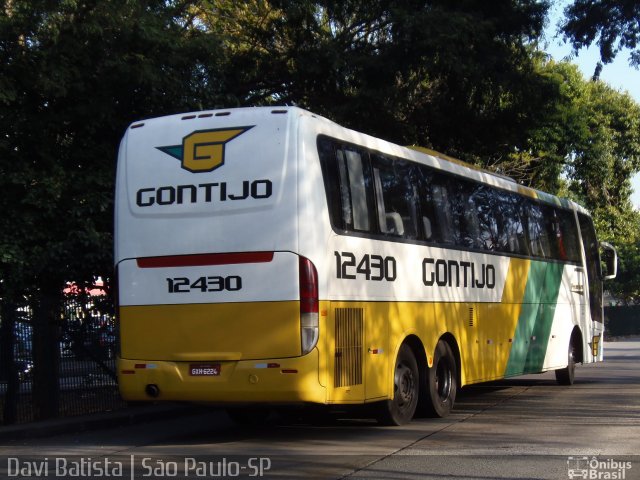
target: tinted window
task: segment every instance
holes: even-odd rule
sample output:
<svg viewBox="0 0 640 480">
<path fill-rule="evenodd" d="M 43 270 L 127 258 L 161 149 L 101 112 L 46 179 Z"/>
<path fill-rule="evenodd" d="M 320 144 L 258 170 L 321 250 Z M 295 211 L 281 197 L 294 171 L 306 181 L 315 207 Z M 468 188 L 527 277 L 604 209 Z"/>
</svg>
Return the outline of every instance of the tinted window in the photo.
<svg viewBox="0 0 640 480">
<path fill-rule="evenodd" d="M 565 259 L 574 262 L 580 262 L 581 260 L 579 241 L 576 221 L 573 212 L 562 210 L 557 210 L 557 220 L 559 227 L 559 249 L 561 259 Z"/>
<path fill-rule="evenodd" d="M 453 231 L 456 244 L 462 247 L 469 248 L 476 248 L 485 249 L 481 235 L 480 224 L 478 214 L 481 207 L 475 194 L 476 190 L 479 185 L 456 178 L 452 178 L 449 184 L 449 196 L 452 208 Z"/>
<path fill-rule="evenodd" d="M 343 230 L 369 232 L 374 231 L 372 217 L 373 208 L 370 194 L 371 188 L 371 179 L 367 168 L 366 155 L 362 150 L 348 146 L 338 145 L 326 138 L 320 137 L 318 145 L 332 225 Z"/>
<path fill-rule="evenodd" d="M 424 241 L 455 247 L 575 262 L 581 259 L 577 226 L 572 212 L 537 202 L 531 198 L 439 171 L 423 165 L 335 141 L 326 137 L 319 137 L 318 145 L 332 226 L 340 230 L 366 233 L 382 237 Z"/>
<path fill-rule="evenodd" d="M 579 214 L 580 229 L 583 243 L 586 261 L 587 276 L 589 285 L 589 293 L 591 316 L 593 321 L 599 322 L 603 322 L 602 299 L 602 290 L 600 257 L 599 252 L 599 245 L 597 241 L 593 224 L 591 219 L 587 216 L 583 214 Z"/>
<path fill-rule="evenodd" d="M 420 213 L 419 224 L 421 228 L 421 238 L 431 242 L 443 244 L 454 244 L 455 238 L 452 226 L 452 209 L 447 186 L 447 177 L 437 173 L 427 167 L 419 166 L 416 170 L 416 180 L 418 187 L 418 203 L 420 207 Z"/>
<path fill-rule="evenodd" d="M 499 190 L 495 190 L 493 195 L 494 201 L 493 209 L 498 227 L 498 247 L 501 252 L 514 253 L 528 256 L 530 253 L 526 237 L 523 216 L 523 198 L 513 193 Z"/>
<path fill-rule="evenodd" d="M 524 205 L 525 222 L 526 226 L 526 232 L 528 239 L 528 247 L 531 255 L 546 258 L 551 258 L 548 232 L 546 230 L 544 212 L 541 205 L 532 201 L 527 201 Z"/>
<path fill-rule="evenodd" d="M 418 216 L 418 192 L 414 172 L 415 168 L 408 162 L 401 160 L 397 160 L 374 153 L 371 157 L 378 221 L 382 233 L 410 239 L 416 239 L 420 230 Z"/>
</svg>

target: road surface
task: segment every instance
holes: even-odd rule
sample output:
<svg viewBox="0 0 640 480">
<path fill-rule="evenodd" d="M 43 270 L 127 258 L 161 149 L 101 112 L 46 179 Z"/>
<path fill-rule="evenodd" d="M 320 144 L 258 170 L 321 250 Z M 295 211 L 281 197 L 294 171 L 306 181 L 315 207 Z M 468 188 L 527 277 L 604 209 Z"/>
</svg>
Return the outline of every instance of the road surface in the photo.
<svg viewBox="0 0 640 480">
<path fill-rule="evenodd" d="M 287 478 L 321 479 L 528 478 L 558 479 L 575 478 L 607 478 L 640 479 L 640 341 L 607 343 L 604 363 L 577 367 L 575 385 L 568 387 L 557 386 L 553 372 L 462 389 L 453 413 L 447 419 L 417 419 L 404 427 L 381 427 L 366 419 L 326 419 L 314 424 L 276 417 L 266 426 L 249 428 L 236 426 L 220 409 L 196 410 L 193 414 L 149 423 L 39 439 L 4 442 L 0 445 L 0 478 L 36 477 L 36 468 L 46 459 L 48 478 L 99 476 L 100 472 L 109 473 L 111 478 L 131 478 L 132 468 L 135 478 Z"/>
</svg>

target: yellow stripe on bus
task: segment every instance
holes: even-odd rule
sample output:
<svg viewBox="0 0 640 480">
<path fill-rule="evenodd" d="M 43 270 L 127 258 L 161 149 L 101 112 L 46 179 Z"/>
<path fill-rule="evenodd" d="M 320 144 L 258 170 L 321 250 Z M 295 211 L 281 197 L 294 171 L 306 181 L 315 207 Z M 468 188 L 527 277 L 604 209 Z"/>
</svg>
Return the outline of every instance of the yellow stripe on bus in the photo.
<svg viewBox="0 0 640 480">
<path fill-rule="evenodd" d="M 120 307 L 119 316 L 122 342 L 121 349 L 123 358 L 182 361 L 236 360 L 299 356 L 301 352 L 300 339 L 300 313 L 298 300 L 278 302 L 255 302 L 204 304 L 130 306 Z M 153 341 L 144 341 L 151 336 Z"/>
<path fill-rule="evenodd" d="M 320 369 L 325 375 L 312 374 L 314 370 L 298 372 L 303 377 L 313 376 L 316 382 L 327 387 L 326 403 L 359 403 L 392 397 L 393 389 L 391 373 L 399 345 L 409 336 L 414 335 L 423 343 L 427 364 L 431 360 L 438 340 L 447 333 L 452 335 L 458 346 L 462 364 L 461 385 L 503 378 L 511 350 L 521 310 L 531 264 L 530 260 L 511 258 L 501 303 L 447 302 L 371 302 L 361 301 L 321 302 L 321 340 L 318 346 Z M 299 302 L 255 302 L 224 304 L 169 305 L 122 307 L 120 311 L 124 342 L 122 349 L 124 359 L 147 359 L 163 364 L 182 365 L 186 362 L 210 361 L 235 362 L 253 358 L 295 357 L 300 355 Z M 142 339 L 151 328 L 155 331 L 154 342 L 129 344 L 127 338 Z M 176 388 L 184 381 L 177 377 L 169 382 L 169 370 L 162 374 L 168 384 Z M 233 397 L 212 395 L 211 400 L 229 400 Z M 287 393 L 277 399 L 285 402 Z"/>
<path fill-rule="evenodd" d="M 518 193 L 533 199 L 538 199 L 538 195 L 536 190 L 527 187 L 522 185 L 517 185 Z"/>
</svg>

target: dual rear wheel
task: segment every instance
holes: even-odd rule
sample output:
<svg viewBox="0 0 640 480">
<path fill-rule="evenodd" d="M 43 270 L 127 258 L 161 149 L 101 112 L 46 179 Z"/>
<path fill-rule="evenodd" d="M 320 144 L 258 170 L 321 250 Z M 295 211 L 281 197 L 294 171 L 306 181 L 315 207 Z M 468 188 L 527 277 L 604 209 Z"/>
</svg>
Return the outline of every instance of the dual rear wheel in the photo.
<svg viewBox="0 0 640 480">
<path fill-rule="evenodd" d="M 449 414 L 455 401 L 458 385 L 458 376 L 456 359 L 449 344 L 441 339 L 437 344 L 434 354 L 432 367 L 428 368 L 423 363 L 419 366 L 413 349 L 406 342 L 401 346 L 396 359 L 394 371 L 394 395 L 392 400 L 385 401 L 380 404 L 376 415 L 379 422 L 384 425 L 402 425 L 410 422 L 415 415 L 437 417 L 444 417 Z M 256 408 L 243 408 L 229 409 L 228 413 L 235 422 L 244 425 L 255 425 L 263 422 L 269 414 L 269 409 Z"/>
<path fill-rule="evenodd" d="M 406 342 L 401 346 L 396 359 L 394 371 L 394 399 L 380 403 L 376 418 L 382 425 L 402 425 L 408 423 L 415 415 L 435 417 L 444 417 L 449 414 L 454 404 L 458 387 L 458 367 L 451 346 L 445 340 L 439 340 L 436 347 L 431 368 L 419 364 L 413 349 Z M 572 338 L 568 351 L 568 366 L 555 371 L 557 382 L 564 385 L 573 385 L 575 377 L 575 366 L 579 358 L 578 343 Z M 236 422 L 244 425 L 262 423 L 270 412 L 263 408 L 246 408 L 244 409 L 230 409 L 229 414 Z"/>
<path fill-rule="evenodd" d="M 455 401 L 458 384 L 457 367 L 456 361 L 450 346 L 447 342 L 440 340 L 437 345 L 434 354 L 432 367 L 420 373 L 414 352 L 407 343 L 402 345 L 397 356 L 394 371 L 394 399 L 383 402 L 380 406 L 378 421 L 385 425 L 400 425 L 408 423 L 417 414 L 436 417 L 443 417 L 448 415 Z M 420 365 L 423 370 L 426 366 Z"/>
<path fill-rule="evenodd" d="M 454 404 L 458 387 L 458 380 L 457 363 L 449 343 L 440 340 L 436 346 L 432 367 L 427 370 L 427 380 L 424 393 L 421 397 L 421 413 L 433 417 L 446 417 L 450 412 Z"/>
</svg>

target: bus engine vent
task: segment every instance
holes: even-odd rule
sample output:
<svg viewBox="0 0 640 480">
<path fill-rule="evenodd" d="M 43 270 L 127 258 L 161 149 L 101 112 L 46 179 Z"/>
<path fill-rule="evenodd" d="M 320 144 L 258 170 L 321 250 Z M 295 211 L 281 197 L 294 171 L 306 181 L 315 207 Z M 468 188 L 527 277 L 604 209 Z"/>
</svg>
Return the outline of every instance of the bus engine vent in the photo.
<svg viewBox="0 0 640 480">
<path fill-rule="evenodd" d="M 469 309 L 469 321 L 468 323 L 469 327 L 473 327 L 475 323 L 474 310 L 473 306 L 472 308 L 471 306 Z"/>
<path fill-rule="evenodd" d="M 362 384 L 363 372 L 363 342 L 364 338 L 363 319 L 363 309 L 359 308 L 335 308 L 335 359 L 334 382 L 334 387 L 342 387 Z"/>
</svg>

